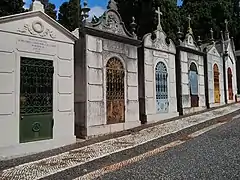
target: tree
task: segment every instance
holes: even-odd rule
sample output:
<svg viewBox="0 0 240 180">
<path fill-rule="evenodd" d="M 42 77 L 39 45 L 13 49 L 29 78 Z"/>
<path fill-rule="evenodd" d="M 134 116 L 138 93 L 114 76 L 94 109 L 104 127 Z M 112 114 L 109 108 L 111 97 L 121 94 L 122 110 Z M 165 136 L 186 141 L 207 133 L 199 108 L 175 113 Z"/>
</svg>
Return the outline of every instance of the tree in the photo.
<svg viewBox="0 0 240 180">
<path fill-rule="evenodd" d="M 182 25 L 186 31 L 187 26 L 185 26 L 187 16 L 190 15 L 192 20 L 191 22 L 193 31 L 195 36 L 201 36 L 202 39 L 205 40 L 209 39 L 209 33 L 211 27 L 215 33 L 215 38 L 219 38 L 220 36 L 220 31 L 225 29 L 224 28 L 224 21 L 226 18 L 229 22 L 229 27 L 232 27 L 234 23 L 233 22 L 233 5 L 231 1 L 232 0 L 203 0 L 199 1 L 193 0 L 184 0 L 181 9 L 181 17 Z"/>
<path fill-rule="evenodd" d="M 160 7 L 163 14 L 161 23 L 164 30 L 169 37 L 174 40 L 176 35 L 179 17 L 179 11 L 176 2 L 176 0 L 116 0 L 118 3 L 119 11 L 124 22 L 128 30 L 129 29 L 130 29 L 129 25 L 130 25 L 132 18 L 130 17 L 134 16 L 138 25 L 138 27 L 137 34 L 139 38 L 141 38 L 146 34 L 156 30 L 158 24 L 158 20 L 157 15 L 155 12 L 158 6 L 159 7 Z"/>
<path fill-rule="evenodd" d="M 24 12 L 24 7 L 23 9 L 24 4 L 23 0 L 0 0 L 0 16 L 4 16 L 20 13 Z"/>
<path fill-rule="evenodd" d="M 58 19 L 59 23 L 65 27 L 69 30 L 71 31 L 75 30 L 78 26 L 79 21 L 80 17 L 78 19 L 78 1 L 80 0 L 69 0 L 69 2 L 65 2 L 60 6 L 59 10 Z"/>
<path fill-rule="evenodd" d="M 57 19 L 57 13 L 56 9 L 55 11 L 56 7 L 54 4 L 50 3 L 48 3 L 45 7 L 45 13 L 49 15 L 49 16 L 55 20 Z"/>
<path fill-rule="evenodd" d="M 49 3 L 49 0 L 40 0 L 40 2 L 44 5 L 45 9 L 46 7 Z"/>
</svg>

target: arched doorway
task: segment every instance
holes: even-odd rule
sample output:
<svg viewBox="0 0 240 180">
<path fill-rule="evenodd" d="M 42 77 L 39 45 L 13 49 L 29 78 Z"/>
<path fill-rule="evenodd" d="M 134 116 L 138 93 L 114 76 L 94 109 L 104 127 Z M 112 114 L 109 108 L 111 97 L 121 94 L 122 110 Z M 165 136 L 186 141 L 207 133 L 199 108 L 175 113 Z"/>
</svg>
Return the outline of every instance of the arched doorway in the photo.
<svg viewBox="0 0 240 180">
<path fill-rule="evenodd" d="M 229 100 L 233 100 L 233 96 L 232 81 L 232 71 L 230 67 L 228 69 L 228 86 Z"/>
<path fill-rule="evenodd" d="M 219 79 L 219 70 L 217 64 L 214 64 L 213 70 L 214 74 L 214 102 L 216 103 L 220 103 L 220 94 Z"/>
<path fill-rule="evenodd" d="M 124 82 L 125 77 L 125 73 L 124 68 L 122 63 L 119 59 L 115 58 L 111 58 L 107 63 L 106 68 L 106 91 L 107 111 L 107 123 L 110 124 L 121 123 L 125 122 L 125 80 Z"/>
<path fill-rule="evenodd" d="M 168 96 L 168 82 L 167 77 L 168 79 L 168 74 L 166 65 L 162 62 L 158 62 L 155 69 L 156 88 L 156 108 L 158 113 L 164 113 L 168 112 L 169 107 Z"/>
<path fill-rule="evenodd" d="M 190 89 L 191 103 L 191 107 L 198 107 L 199 105 L 198 87 L 198 73 L 196 64 L 192 62 L 190 66 L 189 76 L 190 84 Z"/>
</svg>

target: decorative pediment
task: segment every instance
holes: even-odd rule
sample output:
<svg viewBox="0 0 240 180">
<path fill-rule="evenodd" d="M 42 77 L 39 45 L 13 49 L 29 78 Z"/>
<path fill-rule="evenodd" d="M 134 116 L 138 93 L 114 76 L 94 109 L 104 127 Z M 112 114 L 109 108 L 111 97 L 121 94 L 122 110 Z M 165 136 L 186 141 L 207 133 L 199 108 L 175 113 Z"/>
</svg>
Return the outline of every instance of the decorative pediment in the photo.
<svg viewBox="0 0 240 180">
<path fill-rule="evenodd" d="M 98 22 L 94 24 L 93 22 L 91 25 L 92 27 L 100 30 L 115 34 L 122 36 L 133 37 L 126 29 L 124 24 L 118 12 L 112 9 L 108 9 L 99 20 Z"/>
<path fill-rule="evenodd" d="M 217 50 L 215 46 L 216 45 L 213 45 L 209 48 L 208 53 L 212 55 L 219 56 L 220 58 L 220 55 Z"/>
<path fill-rule="evenodd" d="M 0 30 L 4 30 L 5 32 L 23 35 L 28 36 L 34 36 L 40 38 L 55 40 L 72 43 L 77 40 L 77 37 L 76 37 L 69 31 L 42 11 L 30 11 L 28 12 L 0 17 Z"/>
<path fill-rule="evenodd" d="M 167 42 L 167 37 L 165 33 L 161 30 L 157 30 L 153 33 L 155 34 L 155 38 L 153 40 L 152 38 L 152 34 L 150 33 L 144 36 L 144 43 L 145 47 L 147 47 L 162 51 L 173 52 L 171 53 L 176 53 L 176 49 L 174 44 L 172 40 L 170 38 L 168 44 Z"/>
<path fill-rule="evenodd" d="M 26 34 L 34 35 L 42 37 L 48 37 L 54 39 L 56 38 L 56 36 L 53 31 L 48 28 L 45 27 L 42 21 L 38 20 L 37 20 L 30 23 L 24 24 L 23 26 L 17 29 L 17 31 L 21 33 Z"/>
<path fill-rule="evenodd" d="M 188 35 L 187 33 L 183 42 L 184 46 L 187 47 L 197 50 L 201 49 L 197 46 L 197 45 L 192 34 L 190 33 L 188 33 Z"/>
</svg>

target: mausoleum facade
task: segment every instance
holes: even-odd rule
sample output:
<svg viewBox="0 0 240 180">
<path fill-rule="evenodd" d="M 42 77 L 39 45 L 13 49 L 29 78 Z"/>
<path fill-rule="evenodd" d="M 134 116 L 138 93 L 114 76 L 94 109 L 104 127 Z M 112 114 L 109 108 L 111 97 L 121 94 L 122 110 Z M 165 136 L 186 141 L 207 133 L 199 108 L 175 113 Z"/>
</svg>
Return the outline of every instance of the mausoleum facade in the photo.
<svg viewBox="0 0 240 180">
<path fill-rule="evenodd" d="M 158 19 L 159 23 L 156 31 L 152 33 L 146 34 L 143 39 L 143 46 L 139 50 L 139 87 L 140 111 L 141 122 L 154 122 L 175 117 L 179 115 L 177 111 L 177 105 L 176 82 L 176 70 L 175 61 L 176 49 L 174 44 L 172 40 L 167 38 L 166 33 L 162 30 L 161 21 L 161 12 L 159 8 L 158 11 L 159 17 Z"/>
<path fill-rule="evenodd" d="M 33 153 L 51 149 L 67 145 L 75 142 L 74 129 L 74 73 L 73 69 L 74 61 L 74 43 L 76 39 L 69 31 L 53 20 L 43 12 L 43 7 L 37 8 L 33 5 L 35 11 L 3 17 L 0 18 L 0 63 L 1 61 L 0 73 L 0 158 Z"/>
<path fill-rule="evenodd" d="M 83 136 L 86 137 L 115 132 L 120 131 L 139 126 L 140 125 L 139 116 L 138 83 L 138 61 L 137 48 L 140 43 L 136 38 L 135 32 L 129 33 L 126 29 L 117 10 L 116 6 L 114 6 L 114 1 L 110 1 L 108 9 L 97 23 L 86 23 L 83 29 L 80 29 L 80 35 L 78 29 L 73 33 L 80 36 L 80 39 L 75 48 L 76 61 L 75 66 L 75 101 L 76 123 L 76 133 L 79 137 Z M 135 24 L 133 19 L 133 21 L 133 27 Z"/>
</svg>

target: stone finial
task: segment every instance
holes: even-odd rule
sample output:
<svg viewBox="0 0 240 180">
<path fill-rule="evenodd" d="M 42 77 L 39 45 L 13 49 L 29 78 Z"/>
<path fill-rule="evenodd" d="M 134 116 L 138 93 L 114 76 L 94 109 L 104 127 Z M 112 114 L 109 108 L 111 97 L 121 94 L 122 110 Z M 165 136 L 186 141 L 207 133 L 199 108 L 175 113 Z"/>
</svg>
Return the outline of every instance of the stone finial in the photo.
<svg viewBox="0 0 240 180">
<path fill-rule="evenodd" d="M 188 22 L 188 31 L 187 32 L 191 34 L 193 34 L 191 26 L 191 20 L 192 20 L 189 14 L 187 18 Z"/>
<path fill-rule="evenodd" d="M 182 28 L 178 27 L 177 38 L 180 39 L 183 37 L 183 32 L 182 34 L 181 29 Z"/>
<path fill-rule="evenodd" d="M 224 38 L 223 31 L 220 31 L 221 39 L 221 41 L 224 41 Z"/>
<path fill-rule="evenodd" d="M 130 25 L 132 34 L 135 36 L 137 35 L 135 33 L 137 25 L 135 22 L 135 17 L 132 17 L 132 23 Z"/>
<path fill-rule="evenodd" d="M 90 10 L 89 6 L 88 8 L 87 0 L 84 0 L 83 7 L 81 9 L 81 13 L 82 11 L 81 16 L 82 16 L 84 21 L 89 17 L 89 14 L 88 14 Z"/>
<path fill-rule="evenodd" d="M 115 0 L 110 0 L 108 3 L 107 9 L 112 9 L 113 10 L 118 11 L 117 2 L 116 4 Z"/>
<path fill-rule="evenodd" d="M 213 29 L 211 27 L 210 32 L 211 35 L 210 40 L 211 42 L 215 42 L 214 41 Z"/>
<path fill-rule="evenodd" d="M 30 8 L 31 11 L 40 11 L 44 12 L 44 6 L 41 2 L 40 0 L 34 0 L 32 3 L 31 7 Z"/>
<path fill-rule="evenodd" d="M 198 38 L 197 42 L 198 46 L 201 46 L 202 45 L 202 41 L 200 36 L 198 36 Z"/>
<path fill-rule="evenodd" d="M 235 38 L 231 37 L 231 41 L 234 52 L 235 50 L 235 48 L 234 39 Z"/>
<path fill-rule="evenodd" d="M 158 23 L 157 30 L 162 30 L 161 21 L 161 15 L 163 15 L 163 14 L 160 9 L 160 7 L 157 8 L 159 9 L 155 11 L 158 15 Z"/>
</svg>

